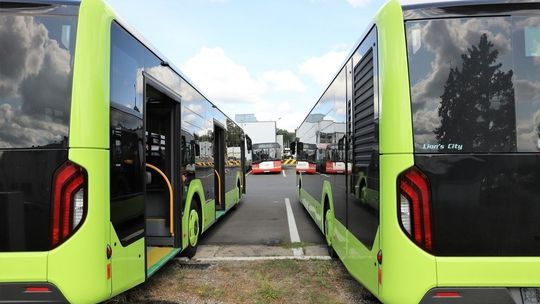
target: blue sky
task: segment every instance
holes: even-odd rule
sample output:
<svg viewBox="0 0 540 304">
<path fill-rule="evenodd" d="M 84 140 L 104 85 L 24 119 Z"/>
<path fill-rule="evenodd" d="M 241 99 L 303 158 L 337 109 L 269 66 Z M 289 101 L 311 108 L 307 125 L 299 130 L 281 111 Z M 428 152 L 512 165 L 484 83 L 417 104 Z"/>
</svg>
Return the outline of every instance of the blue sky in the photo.
<svg viewBox="0 0 540 304">
<path fill-rule="evenodd" d="M 367 27 L 375 13 L 384 2 L 383 0 L 276 0 L 270 1 L 248 0 L 106 0 L 129 25 L 140 33 L 185 74 L 216 104 L 228 115 L 234 119 L 234 114 L 245 113 L 254 113 L 259 120 L 278 120 L 278 127 L 294 130 L 307 114 Z"/>
</svg>

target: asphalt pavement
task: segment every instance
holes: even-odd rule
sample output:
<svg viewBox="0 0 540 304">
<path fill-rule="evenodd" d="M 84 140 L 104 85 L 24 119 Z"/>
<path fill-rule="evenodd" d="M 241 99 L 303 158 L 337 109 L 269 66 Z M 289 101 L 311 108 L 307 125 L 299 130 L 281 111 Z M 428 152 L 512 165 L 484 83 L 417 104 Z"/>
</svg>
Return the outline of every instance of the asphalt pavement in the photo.
<svg viewBox="0 0 540 304">
<path fill-rule="evenodd" d="M 236 210 L 232 210 L 206 232 L 201 241 L 200 245 L 278 245 L 299 242 L 314 244 L 326 244 L 320 231 L 299 202 L 297 193 L 295 167 L 286 167 L 282 174 L 266 174 L 254 175 L 250 174 L 246 176 L 247 190 Z M 287 199 L 290 203 L 291 214 L 287 212 Z M 294 222 L 289 218 L 294 217 Z"/>
</svg>

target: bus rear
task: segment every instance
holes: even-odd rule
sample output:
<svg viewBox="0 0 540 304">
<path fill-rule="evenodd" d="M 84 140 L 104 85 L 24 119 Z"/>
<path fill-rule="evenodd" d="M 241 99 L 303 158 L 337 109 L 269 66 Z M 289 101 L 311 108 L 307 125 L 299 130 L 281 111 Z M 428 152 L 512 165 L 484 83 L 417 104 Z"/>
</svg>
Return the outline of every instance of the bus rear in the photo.
<svg viewBox="0 0 540 304">
<path fill-rule="evenodd" d="M 281 146 L 277 143 L 260 143 L 252 145 L 252 174 L 267 173 L 281 173 L 282 169 L 281 154 Z"/>
<path fill-rule="evenodd" d="M 83 167 L 68 160 L 68 139 L 70 118 L 72 73 L 76 26 L 76 16 L 62 14 L 61 8 L 47 5 L 1 2 L 0 16 L 0 96 L 0 259 L 12 265 L 1 263 L 0 282 L 11 280 L 11 284 L 0 283 L 0 303 L 6 300 L 21 301 L 36 298 L 35 294 L 48 295 L 44 298 L 52 301 L 62 297 L 56 288 L 47 282 L 47 253 L 68 239 L 81 223 L 84 217 L 87 175 Z"/>
<path fill-rule="evenodd" d="M 99 76 L 100 68 L 106 69 L 102 48 L 90 47 L 93 37 L 102 37 L 102 30 L 82 15 L 91 11 L 96 16 L 104 7 L 101 2 L 57 1 L 0 1 L 0 303 L 36 303 L 95 302 L 111 295 L 111 267 L 109 258 L 106 254 L 106 246 L 109 240 L 108 209 L 108 201 L 108 151 L 106 122 L 109 114 L 99 101 L 104 94 L 104 81 Z M 93 36 L 81 34 L 91 29 Z M 104 126 L 87 123 L 101 121 Z"/>
<path fill-rule="evenodd" d="M 523 3 L 474 6 L 459 6 L 443 9 L 417 9 L 406 13 L 405 25 L 408 57 L 414 144 L 414 166 L 400 175 L 397 182 L 399 219 L 403 232 L 424 251 L 436 257 L 436 286 L 425 295 L 421 303 L 527 303 L 540 303 L 540 174 L 540 5 Z"/>
<path fill-rule="evenodd" d="M 317 172 L 317 165 L 316 161 L 317 157 L 317 144 L 301 143 L 302 147 L 298 152 L 297 155 L 296 172 L 297 174 L 301 173 L 314 174 Z"/>
</svg>

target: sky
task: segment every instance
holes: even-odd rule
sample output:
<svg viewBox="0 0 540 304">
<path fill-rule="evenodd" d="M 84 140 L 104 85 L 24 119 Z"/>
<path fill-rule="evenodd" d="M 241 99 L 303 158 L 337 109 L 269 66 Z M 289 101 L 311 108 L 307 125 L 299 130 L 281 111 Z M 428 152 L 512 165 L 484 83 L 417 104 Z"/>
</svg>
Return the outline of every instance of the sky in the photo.
<svg viewBox="0 0 540 304">
<path fill-rule="evenodd" d="M 180 69 L 207 97 L 233 119 L 236 114 L 254 113 L 259 121 L 272 120 L 277 121 L 277 127 L 294 131 L 302 121 L 324 91 L 348 55 L 364 33 L 378 9 L 384 4 L 383 0 L 174 0 L 106 0 L 129 26 L 137 31 L 172 63 Z"/>
</svg>

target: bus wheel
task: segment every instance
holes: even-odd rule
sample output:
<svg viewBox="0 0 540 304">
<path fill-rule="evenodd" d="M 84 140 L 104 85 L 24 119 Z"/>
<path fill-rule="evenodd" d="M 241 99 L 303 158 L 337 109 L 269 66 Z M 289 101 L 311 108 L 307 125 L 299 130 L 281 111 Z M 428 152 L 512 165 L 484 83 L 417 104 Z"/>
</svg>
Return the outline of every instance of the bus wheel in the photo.
<svg viewBox="0 0 540 304">
<path fill-rule="evenodd" d="M 330 223 L 331 213 L 330 209 L 327 206 L 325 214 L 325 218 L 324 229 L 327 246 L 329 256 L 333 258 L 336 258 L 337 256 L 334 250 L 332 242 L 332 233 L 329 228 Z"/>
<path fill-rule="evenodd" d="M 199 237 L 201 233 L 200 228 L 200 218 L 198 210 L 196 204 L 192 204 L 191 207 L 188 219 L 188 245 L 185 251 L 185 256 L 191 259 L 196 254 Z"/>
</svg>

